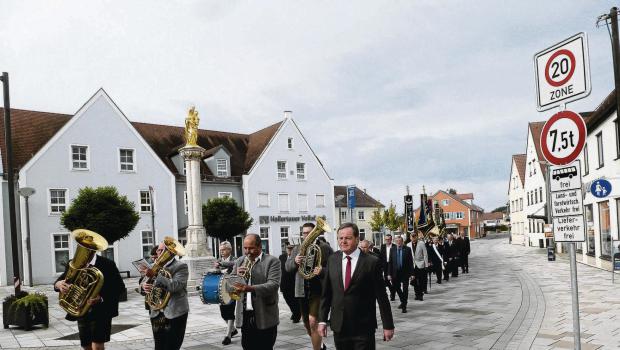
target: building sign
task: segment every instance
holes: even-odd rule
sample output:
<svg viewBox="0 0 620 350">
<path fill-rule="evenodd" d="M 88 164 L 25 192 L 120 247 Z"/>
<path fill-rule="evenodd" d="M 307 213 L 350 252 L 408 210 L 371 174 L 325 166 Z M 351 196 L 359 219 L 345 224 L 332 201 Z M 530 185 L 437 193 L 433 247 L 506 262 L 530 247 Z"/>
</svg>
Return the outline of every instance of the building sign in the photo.
<svg viewBox="0 0 620 350">
<path fill-rule="evenodd" d="M 553 192 L 551 194 L 551 202 L 552 216 L 556 217 L 572 215 L 583 215 L 583 204 L 582 200 L 581 189 L 574 189 L 572 190 Z"/>
<path fill-rule="evenodd" d="M 585 229 L 585 225 L 583 215 L 579 215 L 575 216 L 571 216 L 555 217 L 553 219 L 555 240 L 558 242 L 583 242 L 585 239 L 584 235 Z"/>
<path fill-rule="evenodd" d="M 311 222 L 316 221 L 316 215 L 312 215 L 290 216 L 282 216 L 259 216 L 259 224 L 266 225 L 271 223 L 294 222 L 301 222 L 299 221 L 307 222 Z M 327 221 L 327 217 L 324 215 L 320 217 Z"/>
</svg>

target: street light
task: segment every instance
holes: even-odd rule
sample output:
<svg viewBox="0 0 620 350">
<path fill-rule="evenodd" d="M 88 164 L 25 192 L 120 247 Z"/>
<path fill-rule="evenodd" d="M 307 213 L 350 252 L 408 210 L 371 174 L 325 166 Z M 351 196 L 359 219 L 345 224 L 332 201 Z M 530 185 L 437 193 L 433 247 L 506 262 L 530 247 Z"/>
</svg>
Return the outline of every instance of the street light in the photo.
<svg viewBox="0 0 620 350">
<path fill-rule="evenodd" d="M 18 192 L 21 196 L 25 198 L 26 220 L 26 243 L 28 266 L 28 276 L 29 286 L 32 287 L 33 285 L 32 271 L 31 254 L 30 234 L 29 213 L 29 204 L 28 200 L 31 195 L 35 194 L 35 189 L 29 187 L 19 188 Z"/>
</svg>

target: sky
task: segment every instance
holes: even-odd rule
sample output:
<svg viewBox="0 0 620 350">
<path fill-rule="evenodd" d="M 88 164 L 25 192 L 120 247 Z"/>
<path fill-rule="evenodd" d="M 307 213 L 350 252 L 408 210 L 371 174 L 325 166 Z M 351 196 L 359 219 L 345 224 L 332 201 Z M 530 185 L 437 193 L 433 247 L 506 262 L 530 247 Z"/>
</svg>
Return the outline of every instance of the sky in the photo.
<svg viewBox="0 0 620 350">
<path fill-rule="evenodd" d="M 588 34 L 592 91 L 588 98 L 568 104 L 567 109 L 579 112 L 593 110 L 614 87 L 610 39 L 606 27 L 596 28 L 596 18 L 619 4 L 609 1 L 395 1 L 285 1 L 206 1 L 14 1 L 0 0 L 0 71 L 10 72 L 11 107 L 67 114 L 73 114 L 102 86 L 131 121 L 182 126 L 188 108 L 194 104 L 201 115 L 201 128 L 249 134 L 283 119 L 283 110 L 293 110 L 293 118 L 337 185 L 355 184 L 385 204 L 394 203 L 401 210 L 406 185 L 416 197 L 425 186 L 427 193 L 454 187 L 460 193 L 474 192 L 474 202 L 489 211 L 506 203 L 512 155 L 526 152 L 527 122 L 547 120 L 556 111 L 536 112 L 533 55 L 581 31 Z"/>
</svg>

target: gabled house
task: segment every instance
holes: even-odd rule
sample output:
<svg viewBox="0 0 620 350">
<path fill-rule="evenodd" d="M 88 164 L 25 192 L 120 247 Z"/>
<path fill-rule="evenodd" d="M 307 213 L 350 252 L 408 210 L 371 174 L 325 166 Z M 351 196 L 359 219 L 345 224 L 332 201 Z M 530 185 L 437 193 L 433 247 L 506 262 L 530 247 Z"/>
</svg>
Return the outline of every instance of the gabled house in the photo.
<svg viewBox="0 0 620 350">
<path fill-rule="evenodd" d="M 462 232 L 471 239 L 482 237 L 483 233 L 480 226 L 481 217 L 484 210 L 473 203 L 474 195 L 470 193 L 464 194 L 453 194 L 439 189 L 435 194 L 428 196 L 428 199 L 432 200 L 435 206 L 443 209 L 443 213 L 446 224 L 446 232 L 450 233 L 459 234 Z M 419 207 L 415 210 L 416 218 L 419 216 Z"/>
<path fill-rule="evenodd" d="M 368 194 L 366 190 L 355 187 L 355 208 L 352 210 L 348 208 L 347 199 L 347 186 L 338 186 L 334 186 L 335 210 L 334 217 L 336 218 L 337 226 L 346 222 L 352 222 L 357 224 L 360 231 L 360 239 L 366 239 L 380 246 L 383 242 L 382 232 L 373 232 L 369 223 L 374 213 L 378 211 L 382 214 L 385 207 L 383 204 Z"/>
<path fill-rule="evenodd" d="M 545 217 L 546 196 L 545 183 L 546 164 L 540 146 L 540 136 L 545 122 L 533 122 L 528 124 L 528 131 L 525 158 L 524 204 L 525 226 L 524 234 L 525 246 L 547 247 L 549 241 L 545 239 L 544 229 L 544 220 L 540 219 L 526 219 L 531 215 Z"/>
<path fill-rule="evenodd" d="M 525 244 L 525 232 L 527 219 L 526 219 L 523 205 L 525 194 L 524 186 L 525 184 L 526 158 L 527 160 L 526 154 L 517 154 L 512 156 L 510 179 L 508 193 L 509 201 L 508 207 L 511 239 L 510 240 L 512 244 Z"/>
</svg>

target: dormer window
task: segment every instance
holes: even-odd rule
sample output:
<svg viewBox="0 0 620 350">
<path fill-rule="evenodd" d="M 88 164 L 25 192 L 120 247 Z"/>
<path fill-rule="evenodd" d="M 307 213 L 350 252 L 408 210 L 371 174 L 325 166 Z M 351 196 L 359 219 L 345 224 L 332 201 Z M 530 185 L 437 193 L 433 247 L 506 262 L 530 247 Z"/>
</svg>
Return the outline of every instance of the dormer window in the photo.
<svg viewBox="0 0 620 350">
<path fill-rule="evenodd" d="M 228 177 L 228 161 L 225 159 L 218 159 L 216 160 L 217 172 L 217 176 L 220 177 Z"/>
<path fill-rule="evenodd" d="M 289 136 L 287 144 L 288 148 L 289 149 L 293 149 L 294 145 L 293 139 L 294 138 L 290 137 Z"/>
</svg>

